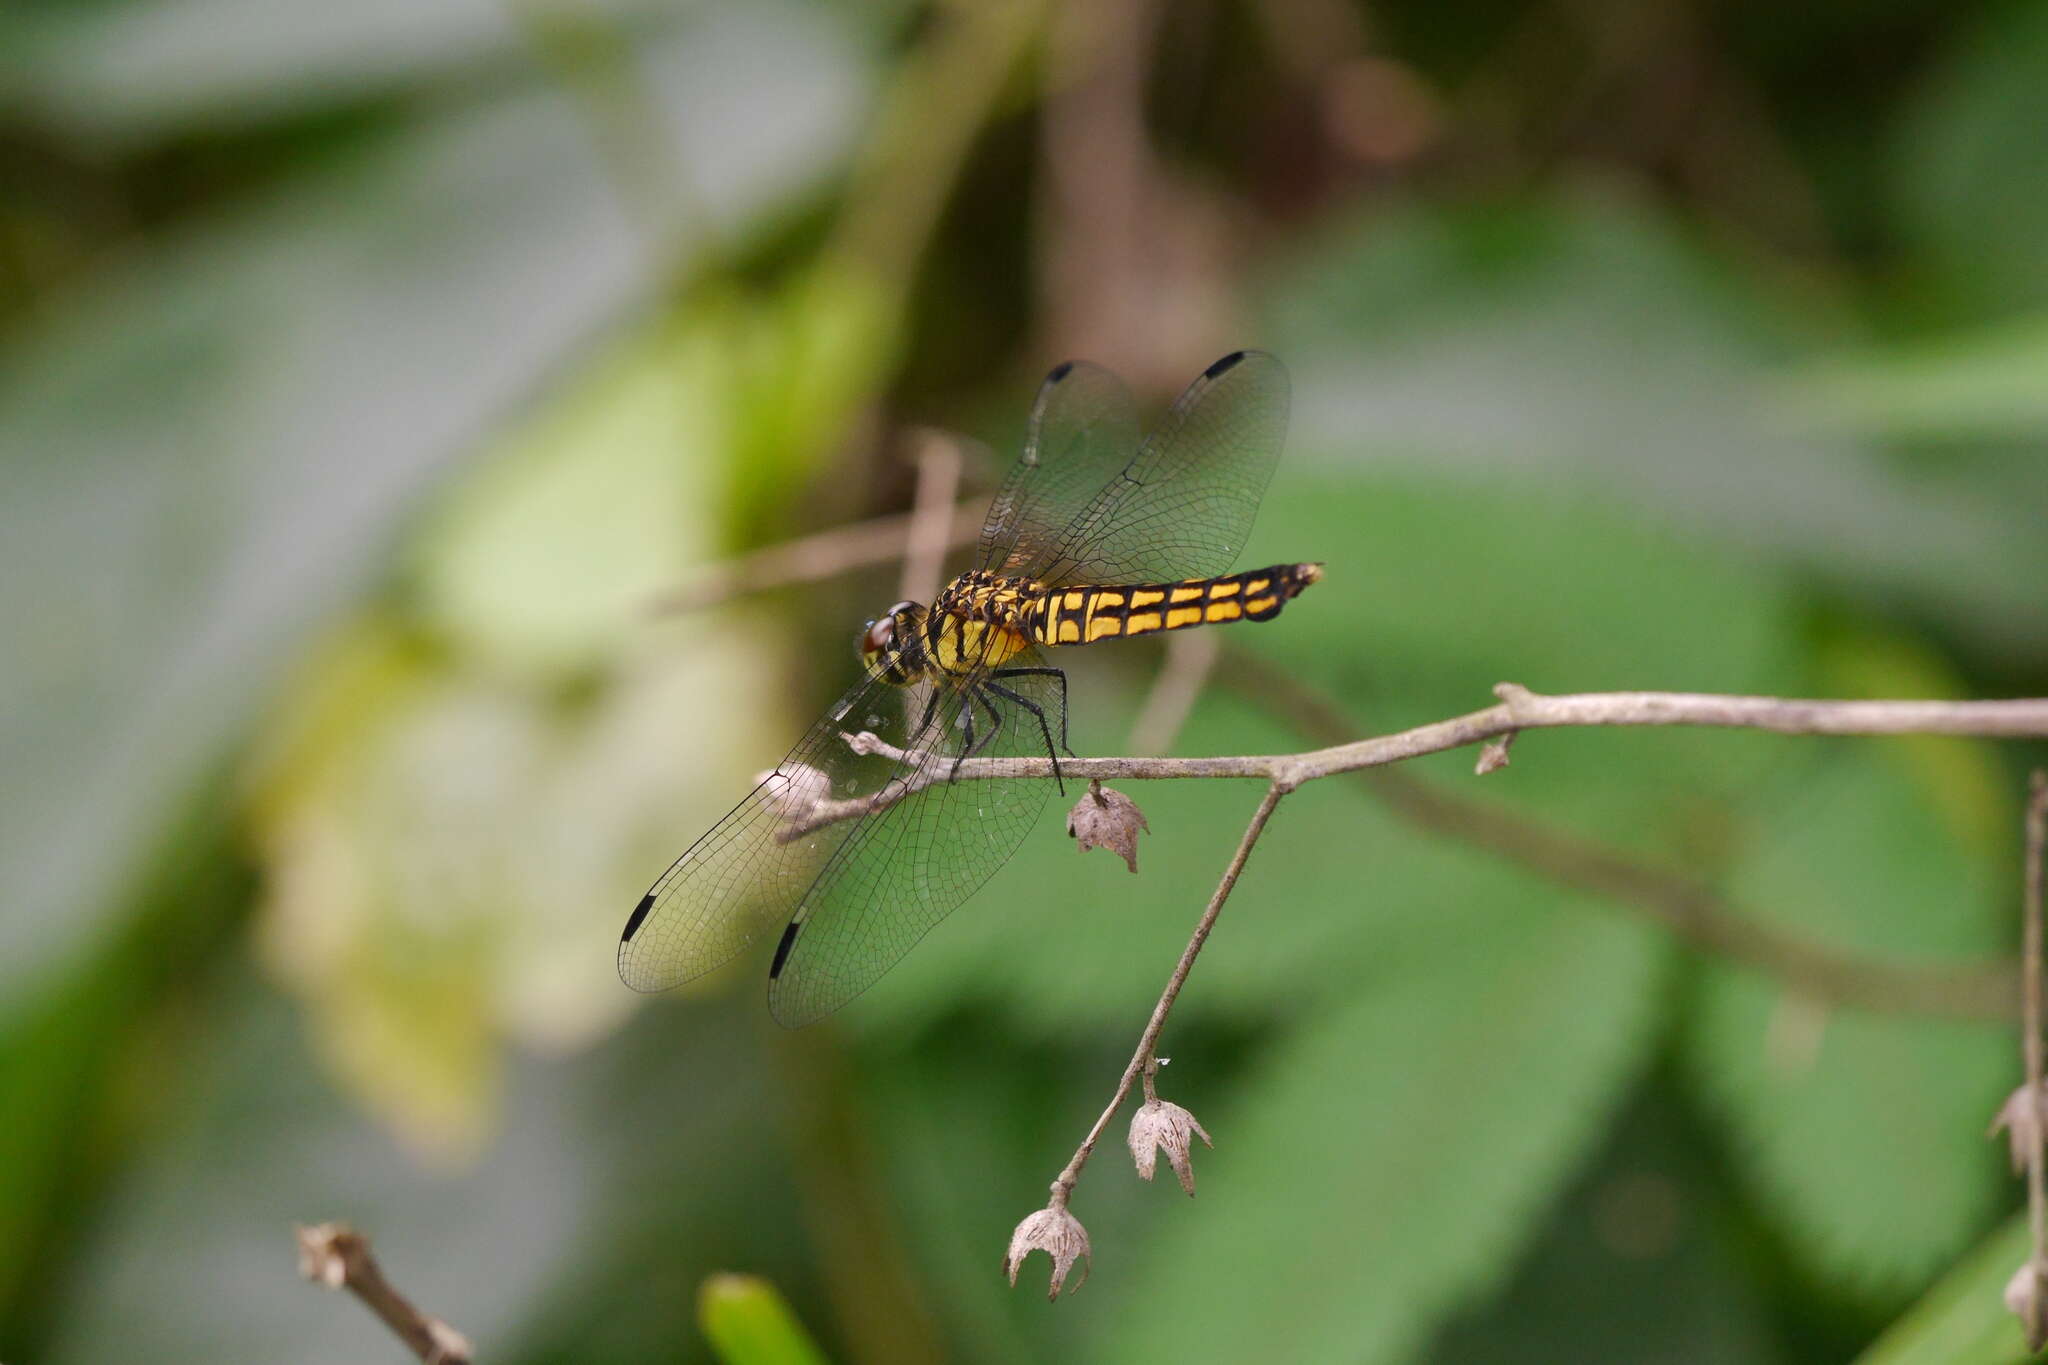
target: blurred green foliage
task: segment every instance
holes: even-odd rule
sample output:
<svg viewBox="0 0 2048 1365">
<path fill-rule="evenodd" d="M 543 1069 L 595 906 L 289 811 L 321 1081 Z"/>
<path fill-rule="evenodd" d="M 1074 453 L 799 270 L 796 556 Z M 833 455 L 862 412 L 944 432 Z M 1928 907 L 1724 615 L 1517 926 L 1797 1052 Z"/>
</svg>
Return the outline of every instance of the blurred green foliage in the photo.
<svg viewBox="0 0 2048 1365">
<path fill-rule="evenodd" d="M 646 607 L 708 562 L 907 504 L 901 426 L 939 423 L 1013 452 L 1037 374 L 1073 352 L 1112 364 L 1156 398 L 1234 345 L 1276 350 L 1296 379 L 1294 435 L 1243 562 L 1323 559 L 1329 576 L 1280 621 L 1227 640 L 1320 691 L 1364 734 L 1477 708 L 1493 684 L 1867 696 L 2048 695 L 2048 22 L 2027 5 L 1660 6 L 1237 0 L 1133 8 L 1020 0 L 838 8 L 797 0 L 323 6 L 305 0 L 108 0 L 19 6 L 0 21 L 0 622 L 0 1359 L 353 1359 L 394 1347 L 365 1314 L 290 1280 L 290 1224 L 342 1216 L 371 1232 L 400 1287 L 499 1360 L 820 1359 L 877 1360 L 2013 1360 L 2019 1333 L 1998 1298 L 2025 1245 L 1984 1126 L 2018 1069 L 2002 1027 L 1831 1007 L 1795 982 L 1689 952 L 1624 906 L 1410 821 L 1369 787 L 1317 783 L 1276 816 L 1173 1017 L 1161 1087 L 1214 1134 L 1197 1202 L 1127 1177 L 1113 1127 L 1075 1199 L 1097 1254 L 1087 1291 L 1051 1306 L 995 1273 L 1003 1244 L 1093 1118 L 1254 803 L 1250 788 L 1204 781 L 1147 788 L 1144 875 L 1073 851 L 1048 818 L 1008 869 L 841 1018 L 793 1036 L 767 1024 L 755 964 L 648 1005 L 618 985 L 611 953 L 632 898 L 849 677 L 855 625 L 899 592 L 886 565 L 662 619 Z M 1649 730 L 1528 734 L 1473 800 L 1688 878 L 1792 935 L 1929 968 L 2003 957 L 2015 937 L 2020 773 L 2043 747 Z M 1140 641 L 1073 660 L 1075 749 L 1121 752 L 1160 655 Z M 1319 742 L 1270 697 L 1214 682 L 1175 744 L 1183 753 L 1278 752 Z M 1409 765 L 1434 790 L 1470 790 L 1469 753 Z"/>
<path fill-rule="evenodd" d="M 699 1312 L 704 1331 L 723 1365 L 821 1365 L 824 1359 L 772 1285 L 757 1277 L 725 1274 L 708 1278 L 699 1291 Z"/>
</svg>

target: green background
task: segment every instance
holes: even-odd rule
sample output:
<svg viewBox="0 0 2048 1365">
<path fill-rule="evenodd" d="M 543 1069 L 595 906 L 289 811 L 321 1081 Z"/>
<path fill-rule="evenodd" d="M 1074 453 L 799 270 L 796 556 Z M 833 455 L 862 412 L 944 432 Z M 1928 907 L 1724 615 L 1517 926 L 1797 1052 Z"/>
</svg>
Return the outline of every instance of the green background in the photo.
<svg viewBox="0 0 2048 1365">
<path fill-rule="evenodd" d="M 1806 982 L 1680 944 L 1631 904 L 1491 852 L 1485 830 L 1524 820 L 1675 877 L 1800 940 L 1925 971 L 2007 959 L 2017 938 L 2020 791 L 2046 745 L 1609 729 L 1530 733 L 1483 783 L 1462 751 L 1402 769 L 1454 813 L 1425 829 L 1397 788 L 1319 782 L 1280 807 L 1170 1023 L 1161 1092 L 1203 1121 L 1198 1200 L 1132 1178 L 1115 1120 L 1074 1199 L 1097 1255 L 1086 1291 L 1046 1304 L 1041 1256 L 1008 1288 L 1000 1253 L 1097 1113 L 1259 794 L 1244 782 L 1132 784 L 1151 826 L 1135 879 L 1110 855 L 1076 857 L 1053 810 L 1005 870 L 855 1006 L 797 1035 L 767 1021 L 756 962 L 652 1002 L 618 985 L 615 936 L 637 894 L 851 678 L 858 624 L 899 594 L 891 564 L 673 614 L 649 609 L 707 564 L 910 504 L 909 427 L 969 434 L 968 491 L 999 479 L 1043 371 L 1082 354 L 1130 376 L 1151 412 L 1219 353 L 1253 344 L 1281 355 L 1296 385 L 1290 444 L 1241 564 L 1321 560 L 1327 578 L 1276 621 L 1224 641 L 1324 696 L 1359 736 L 1484 707 L 1494 684 L 1868 697 L 2048 695 L 2048 12 L 2016 3 L 1618 4 L 1201 0 L 1168 6 L 595 0 L 336 7 L 307 0 L 42 0 L 0 19 L 0 1359 L 395 1360 L 371 1317 L 294 1279 L 291 1224 L 345 1218 L 371 1234 L 393 1280 L 498 1361 L 764 1360 L 2003 1361 L 2021 1350 L 1999 1292 L 2025 1252 L 2001 1152 L 1982 1132 L 2019 1070 L 2011 1023 L 1843 1007 Z M 1174 743 L 1177 754 L 1283 752 L 1327 743 L 1282 696 L 1227 663 Z M 1121 754 L 1163 650 L 1139 640 L 1073 658 L 1075 750 Z"/>
</svg>

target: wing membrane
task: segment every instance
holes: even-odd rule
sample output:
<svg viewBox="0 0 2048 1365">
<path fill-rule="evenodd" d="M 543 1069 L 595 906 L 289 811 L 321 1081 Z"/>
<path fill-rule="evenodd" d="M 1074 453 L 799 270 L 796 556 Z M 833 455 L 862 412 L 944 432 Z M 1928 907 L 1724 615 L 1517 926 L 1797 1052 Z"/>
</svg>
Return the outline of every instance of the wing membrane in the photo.
<svg viewBox="0 0 2048 1365">
<path fill-rule="evenodd" d="M 1070 362 L 1052 370 L 1033 403 L 1023 452 L 993 501 L 983 534 L 980 567 L 1004 573 L 1025 573 L 1056 550 L 1074 517 L 1133 459 L 1139 445 L 1136 406 L 1127 387 L 1115 374 L 1087 362 Z"/>
<path fill-rule="evenodd" d="M 856 755 L 840 733 L 870 730 L 904 748 L 910 705 L 922 706 L 922 688 L 913 694 L 874 677 L 865 677 L 843 696 L 791 751 L 731 812 L 687 849 L 653 885 L 632 914 L 618 950 L 620 977 L 635 990 L 657 992 L 701 976 L 736 956 L 758 938 L 779 929 L 837 849 L 857 832 L 858 820 L 840 821 L 794 841 L 777 840 L 793 815 L 821 797 L 840 799 L 872 795 L 901 773 L 902 764 L 883 757 Z"/>
<path fill-rule="evenodd" d="M 939 780 L 863 821 L 862 828 L 841 844 L 798 910 L 790 952 L 770 985 L 770 1010 L 779 1023 L 793 1028 L 814 1021 L 860 995 L 1005 863 L 1028 834 L 1054 786 L 1043 777 L 1005 776 L 950 782 L 943 777 L 967 739 L 959 717 L 973 707 L 976 737 L 985 736 L 990 714 L 962 688 L 949 691 L 927 736 Z M 986 678 L 1023 701 L 984 692 L 1002 721 L 980 756 L 997 762 L 1048 754 L 1048 733 L 1059 735 L 1061 692 L 1050 677 L 1028 675 Z M 1034 652 L 1011 659 L 1009 666 L 1043 667 Z"/>
<path fill-rule="evenodd" d="M 1265 352 L 1247 351 L 1222 358 L 1184 390 L 1162 423 L 1131 460 L 1073 520 L 1036 575 L 1045 581 L 1123 583 L 1211 577 L 1227 572 L 1244 545 L 1283 446 L 1289 409 L 1289 382 L 1280 361 Z"/>
<path fill-rule="evenodd" d="M 1184 390 L 1160 426 L 1143 444 L 1125 455 L 1094 415 L 1114 409 L 1095 367 L 1076 365 L 1065 379 L 1055 370 L 1034 408 L 1034 438 L 993 508 L 984 550 L 998 528 L 1007 535 L 1006 554 L 984 560 L 986 566 L 1052 584 L 1084 582 L 1124 583 L 1210 577 L 1227 572 L 1247 538 L 1284 442 L 1289 402 L 1289 383 L 1280 361 L 1267 353 L 1247 350 L 1222 358 Z"/>
</svg>

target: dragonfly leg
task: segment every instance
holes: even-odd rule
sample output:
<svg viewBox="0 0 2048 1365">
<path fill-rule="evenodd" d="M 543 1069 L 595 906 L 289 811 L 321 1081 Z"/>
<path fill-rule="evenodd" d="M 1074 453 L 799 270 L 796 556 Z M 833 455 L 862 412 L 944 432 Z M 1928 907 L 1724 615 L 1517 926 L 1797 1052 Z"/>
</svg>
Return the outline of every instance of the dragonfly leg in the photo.
<svg viewBox="0 0 2048 1365">
<path fill-rule="evenodd" d="M 1017 667 L 994 669 L 990 676 L 996 678 L 1026 676 L 1046 676 L 1056 679 L 1061 690 L 1060 707 L 1061 722 L 1060 733 L 1060 748 L 1071 756 L 1073 752 L 1068 742 L 1067 678 L 1064 670 L 1051 667 Z"/>
<path fill-rule="evenodd" d="M 1002 717 L 1000 712 L 987 698 L 978 687 L 973 693 L 973 700 L 985 708 L 990 718 L 991 728 L 985 737 L 974 747 L 976 751 L 987 748 L 997 736 L 1002 726 Z"/>
<path fill-rule="evenodd" d="M 908 740 L 913 747 L 925 733 L 930 725 L 943 692 L 942 688 L 933 686 L 919 721 Z"/>
<path fill-rule="evenodd" d="M 966 734 L 962 752 L 954 762 L 952 776 L 956 778 L 960 767 L 968 757 L 974 756 L 989 746 L 1000 732 L 1002 721 L 1000 713 L 978 687 L 969 692 L 970 701 L 963 713 L 963 726 Z M 977 739 L 972 718 L 976 702 L 985 709 L 990 719 L 990 728 Z"/>
<path fill-rule="evenodd" d="M 991 745 L 1004 727 L 1004 715 L 977 689 L 969 691 L 967 706 L 961 713 L 961 729 L 967 732 L 961 751 L 961 757 L 952 760 L 952 779 L 961 776 L 961 765 Z M 981 702 L 981 708 L 989 713 L 989 730 L 978 739 L 975 735 L 975 702 Z"/>
<path fill-rule="evenodd" d="M 959 771 L 966 758 L 974 753 L 977 743 L 973 719 L 974 715 L 974 708 L 971 700 L 962 710 L 958 719 L 963 731 L 962 751 L 956 757 L 948 775 L 948 780 L 957 780 Z"/>
<path fill-rule="evenodd" d="M 1052 762 L 1055 779 L 1060 791 L 1064 794 L 1064 785 L 1059 765 L 1058 752 L 1054 745 L 1048 720 L 1042 707 L 1023 695 L 992 680 L 997 674 L 992 674 L 983 686 L 986 690 L 1025 709 L 1037 718 Z"/>
</svg>

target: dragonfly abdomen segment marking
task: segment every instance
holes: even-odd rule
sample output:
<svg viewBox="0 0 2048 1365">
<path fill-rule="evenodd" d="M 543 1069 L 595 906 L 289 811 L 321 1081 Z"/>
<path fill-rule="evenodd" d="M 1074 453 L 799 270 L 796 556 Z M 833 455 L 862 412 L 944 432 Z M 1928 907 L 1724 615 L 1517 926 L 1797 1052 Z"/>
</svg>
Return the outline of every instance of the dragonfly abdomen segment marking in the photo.
<svg viewBox="0 0 2048 1365">
<path fill-rule="evenodd" d="M 1024 608 L 1023 623 L 1034 642 L 1050 646 L 1063 646 L 1241 620 L 1264 621 L 1278 615 L 1284 604 L 1321 578 L 1320 564 L 1275 565 L 1223 577 L 1158 584 L 1075 586 L 1041 593 Z"/>
</svg>

